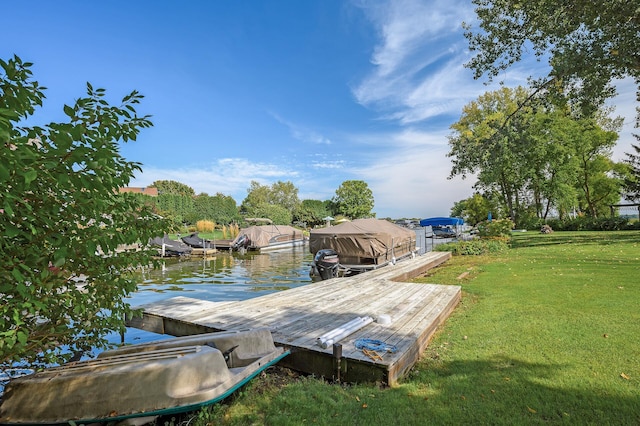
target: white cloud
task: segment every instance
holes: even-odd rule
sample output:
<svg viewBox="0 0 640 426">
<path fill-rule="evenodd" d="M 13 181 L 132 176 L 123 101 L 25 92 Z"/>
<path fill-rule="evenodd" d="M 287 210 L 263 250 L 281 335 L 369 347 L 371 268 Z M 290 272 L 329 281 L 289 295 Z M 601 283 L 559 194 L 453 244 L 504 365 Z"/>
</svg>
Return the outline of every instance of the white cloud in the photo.
<svg viewBox="0 0 640 426">
<path fill-rule="evenodd" d="M 292 122 L 272 112 L 268 113 L 287 129 L 292 138 L 321 150 L 331 147 L 331 153 L 312 155 L 294 164 L 290 160 L 279 165 L 236 158 L 223 159 L 203 168 L 168 170 L 147 167 L 132 185 L 143 186 L 161 179 L 177 180 L 193 187 L 197 192 L 222 193 L 233 196 L 239 204 L 245 198 L 251 179 L 267 185 L 280 180 L 291 180 L 299 189 L 299 198 L 325 200 L 331 198 L 342 181 L 349 179 L 361 179 L 368 183 L 376 200 L 375 210 L 379 216 L 404 217 L 423 217 L 447 215 L 454 202 L 472 196 L 474 179 L 447 179 L 451 166 L 446 138 L 449 126 L 461 112 L 462 107 L 483 93 L 498 88 L 497 82 L 487 85 L 473 79 L 472 72 L 463 66 L 471 56 L 462 33 L 461 23 L 475 21 L 472 4 L 467 0 L 397 0 L 385 2 L 370 2 L 362 0 L 360 6 L 376 30 L 380 40 L 372 50 L 370 72 L 351 90 L 358 103 L 377 112 L 379 117 L 398 127 L 397 131 L 345 135 L 341 129 L 332 129 L 334 135 L 340 133 L 341 141 L 334 141 L 313 127 Z M 614 151 L 614 158 L 621 159 L 635 140 L 631 137 L 635 114 L 635 87 L 632 80 L 624 80 L 618 85 L 620 96 L 613 101 L 617 107 L 616 114 L 625 116 L 625 123 L 619 144 Z M 546 75 L 547 64 L 529 58 L 511 67 L 496 78 L 507 86 L 526 85 L 528 75 Z"/>
<path fill-rule="evenodd" d="M 258 181 L 261 185 L 269 185 L 278 180 L 295 180 L 300 176 L 299 172 L 293 169 L 288 169 L 276 164 L 257 163 L 241 158 L 223 158 L 206 167 L 179 168 L 165 169 L 150 167 L 145 167 L 143 173 L 139 174 L 129 185 L 134 186 L 147 186 L 158 180 L 174 180 L 185 184 L 193 188 L 197 194 L 203 192 L 213 195 L 218 192 L 232 196 L 239 204 L 245 197 L 252 180 Z"/>
<path fill-rule="evenodd" d="M 315 160 L 317 161 L 313 161 L 310 165 L 315 169 L 332 169 L 336 170 L 339 169 L 343 169 L 345 166 L 345 161 L 343 160 L 327 161 L 323 161 Z"/>
<path fill-rule="evenodd" d="M 292 137 L 297 140 L 304 142 L 316 144 L 324 144 L 329 145 L 332 143 L 330 139 L 324 136 L 318 132 L 300 125 L 295 124 L 284 119 L 277 114 L 273 113 L 269 114 L 280 123 L 287 127 Z"/>
<path fill-rule="evenodd" d="M 380 40 L 374 51 L 371 61 L 374 66 L 370 73 L 352 90 L 357 101 L 366 107 L 376 109 L 385 119 L 394 121 L 401 125 L 415 124 L 438 116 L 457 114 L 465 104 L 487 91 L 497 89 L 498 83 L 494 82 L 487 86 L 481 81 L 474 80 L 472 71 L 464 67 L 471 57 L 471 53 L 467 50 L 467 42 L 463 35 L 462 22 L 474 22 L 475 16 L 471 3 L 464 1 L 433 1 L 407 0 L 379 4 L 375 7 L 362 7 L 378 32 Z M 534 58 L 511 67 L 509 71 L 500 75 L 496 80 L 512 86 L 526 84 L 532 69 L 546 67 L 544 63 L 538 63 Z"/>
<path fill-rule="evenodd" d="M 369 76 L 363 80 L 361 84 L 353 89 L 354 94 L 359 103 L 368 106 L 408 106 L 405 100 L 413 94 L 415 86 L 420 86 L 427 71 L 433 68 L 438 68 L 441 61 L 464 48 L 459 39 L 462 33 L 461 22 L 472 15 L 472 10 L 467 3 L 452 1 L 434 1 L 430 2 L 407 0 L 378 4 L 374 7 L 363 6 L 363 10 L 379 33 L 380 41 L 374 50 L 371 61 L 375 66 Z M 459 41 L 448 43 L 449 39 L 456 39 Z"/>
<path fill-rule="evenodd" d="M 386 137 L 393 149 L 374 159 L 366 166 L 352 171 L 366 182 L 373 191 L 376 205 L 375 210 L 379 216 L 404 217 L 426 217 L 442 215 L 448 215 L 454 202 L 467 198 L 472 195 L 473 180 L 447 179 L 451 168 L 451 161 L 446 155 L 448 149 L 445 132 L 429 133 L 414 130 L 408 130 Z"/>
</svg>

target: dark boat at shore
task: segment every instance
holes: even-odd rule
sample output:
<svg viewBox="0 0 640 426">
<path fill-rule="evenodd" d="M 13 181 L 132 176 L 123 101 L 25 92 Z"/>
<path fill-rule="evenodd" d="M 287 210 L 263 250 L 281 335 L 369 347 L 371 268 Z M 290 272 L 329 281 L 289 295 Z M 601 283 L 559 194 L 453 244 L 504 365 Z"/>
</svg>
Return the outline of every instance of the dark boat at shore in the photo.
<svg viewBox="0 0 640 426">
<path fill-rule="evenodd" d="M 159 255 L 163 257 L 172 257 L 187 256 L 191 254 L 193 248 L 182 241 L 171 240 L 165 233 L 164 237 L 157 237 L 150 240 L 149 243 L 152 246 L 158 247 Z"/>
<path fill-rule="evenodd" d="M 186 236 L 181 237 L 181 240 L 186 244 L 193 248 L 210 249 L 216 248 L 215 241 L 206 239 L 199 236 L 197 232 L 190 234 Z"/>
</svg>

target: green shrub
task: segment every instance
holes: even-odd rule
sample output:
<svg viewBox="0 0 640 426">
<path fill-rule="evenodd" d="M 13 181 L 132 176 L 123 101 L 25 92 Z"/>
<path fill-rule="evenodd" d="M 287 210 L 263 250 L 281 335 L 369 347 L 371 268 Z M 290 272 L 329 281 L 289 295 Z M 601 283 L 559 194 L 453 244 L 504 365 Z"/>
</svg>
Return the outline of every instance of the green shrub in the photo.
<svg viewBox="0 0 640 426">
<path fill-rule="evenodd" d="M 610 231 L 625 230 L 640 229 L 630 222 L 628 218 L 616 217 L 599 218 L 585 217 L 577 217 L 575 218 L 561 220 L 557 219 L 550 219 L 545 222 L 556 231 Z"/>
<path fill-rule="evenodd" d="M 508 249 L 509 247 L 510 238 L 504 237 L 495 237 L 493 238 L 486 238 L 440 244 L 434 247 L 434 251 L 448 251 L 455 255 L 481 255 L 500 252 Z"/>
<path fill-rule="evenodd" d="M 514 227 L 514 223 L 509 219 L 497 219 L 499 220 L 486 221 L 482 222 L 477 225 L 478 230 L 481 237 L 496 237 L 509 236 L 511 235 L 511 231 Z"/>
</svg>

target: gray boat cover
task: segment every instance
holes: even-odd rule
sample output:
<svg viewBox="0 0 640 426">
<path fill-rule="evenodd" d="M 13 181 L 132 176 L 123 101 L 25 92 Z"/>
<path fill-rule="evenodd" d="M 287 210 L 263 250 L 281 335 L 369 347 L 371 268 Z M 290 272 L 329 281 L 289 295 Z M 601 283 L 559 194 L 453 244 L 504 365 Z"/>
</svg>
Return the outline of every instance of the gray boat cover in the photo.
<svg viewBox="0 0 640 426">
<path fill-rule="evenodd" d="M 250 248 L 255 249 L 260 249 L 272 245 L 283 244 L 291 241 L 304 240 L 304 235 L 302 231 L 291 226 L 285 225 L 259 225 L 241 229 L 238 235 L 231 244 L 233 246 L 244 234 L 250 239 Z"/>
<path fill-rule="evenodd" d="M 335 226 L 315 229 L 310 231 L 309 246 L 312 254 L 322 249 L 333 249 L 338 253 L 341 264 L 364 265 L 370 264 L 377 265 L 397 259 L 410 254 L 416 250 L 416 236 L 414 231 L 399 226 L 385 220 L 373 219 L 359 219 L 349 222 L 345 222 Z"/>
</svg>

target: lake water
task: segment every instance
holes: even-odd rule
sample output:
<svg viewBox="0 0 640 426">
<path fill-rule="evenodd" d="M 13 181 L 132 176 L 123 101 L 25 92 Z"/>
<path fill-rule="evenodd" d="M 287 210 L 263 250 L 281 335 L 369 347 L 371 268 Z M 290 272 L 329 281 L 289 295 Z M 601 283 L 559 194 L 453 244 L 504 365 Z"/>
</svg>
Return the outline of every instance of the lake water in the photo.
<svg viewBox="0 0 640 426">
<path fill-rule="evenodd" d="M 132 295 L 130 304 L 135 305 L 153 302 L 177 296 L 183 296 L 212 301 L 223 301 L 242 300 L 311 283 L 309 273 L 313 254 L 308 252 L 308 247 L 296 247 L 292 249 L 261 253 L 246 252 L 246 254 L 222 252 L 212 257 L 183 260 L 171 259 L 163 260 L 163 267 L 142 272 L 137 292 Z"/>
<path fill-rule="evenodd" d="M 133 307 L 179 296 L 211 301 L 235 301 L 247 299 L 308 284 L 312 281 L 309 275 L 313 255 L 309 252 L 308 246 L 263 253 L 248 252 L 244 254 L 236 252 L 230 253 L 225 251 L 206 258 L 170 259 L 162 260 L 163 267 L 140 272 L 140 279 L 137 291 L 131 295 L 129 302 Z M 140 343 L 164 336 L 130 328 L 125 335 L 125 343 Z M 120 335 L 108 337 L 115 343 L 120 343 Z"/>
</svg>

